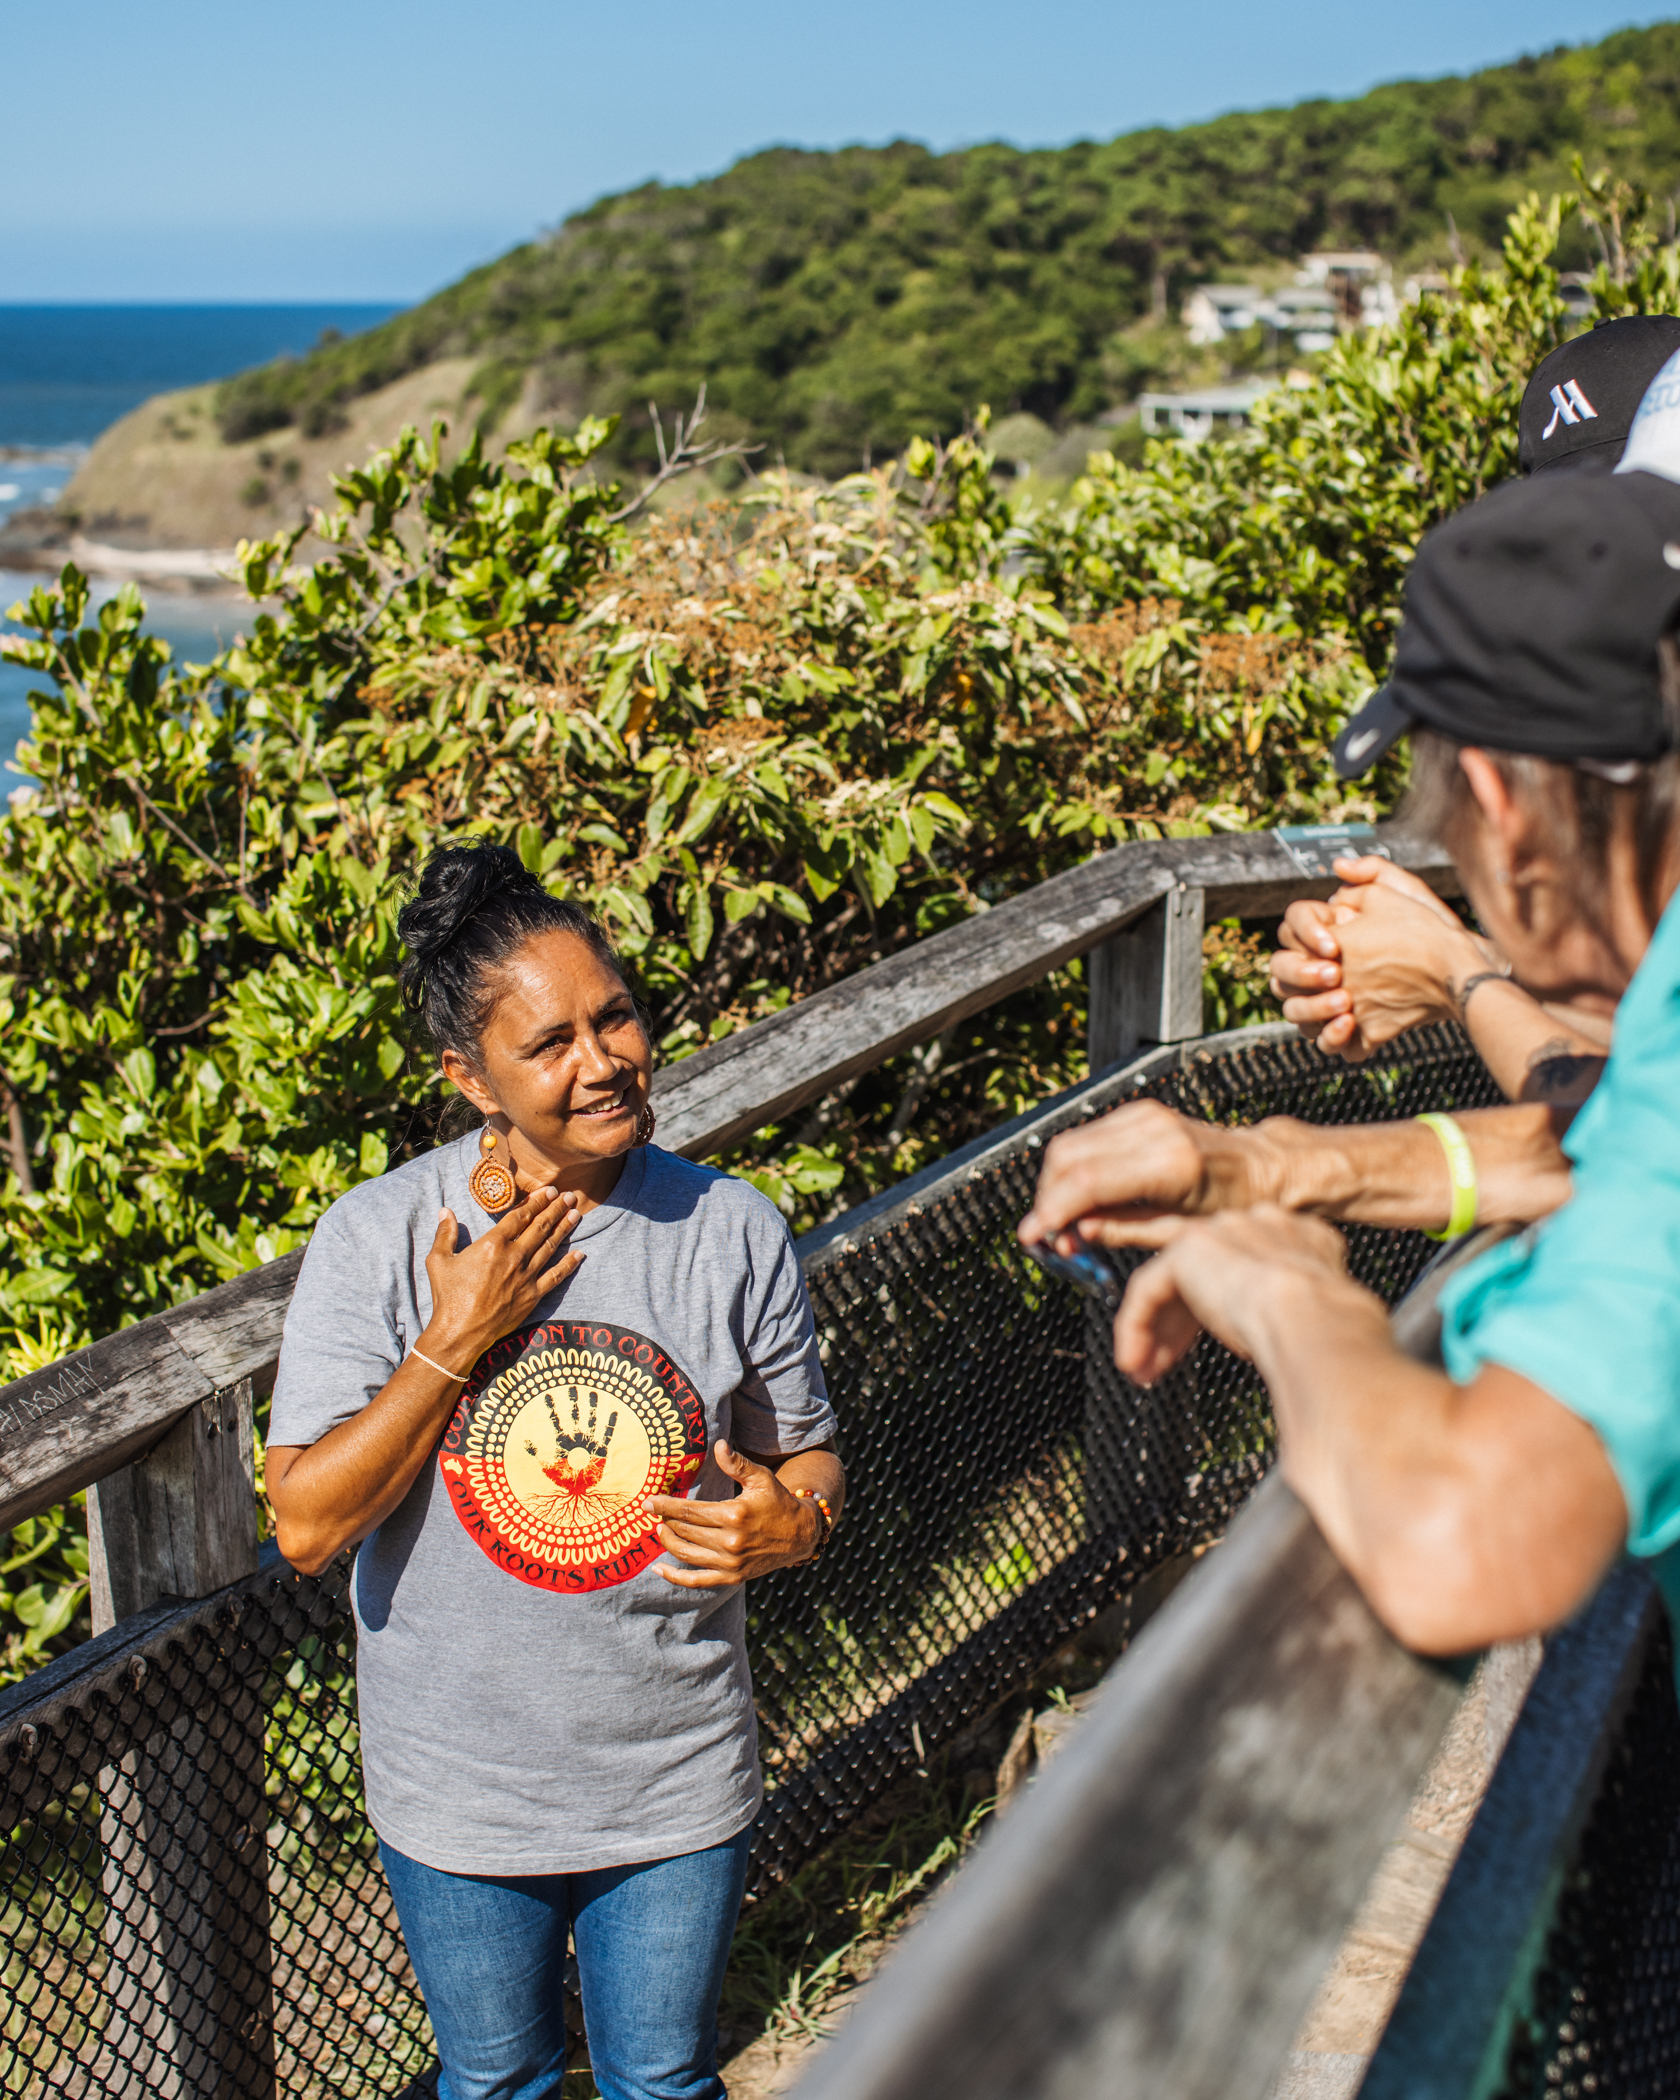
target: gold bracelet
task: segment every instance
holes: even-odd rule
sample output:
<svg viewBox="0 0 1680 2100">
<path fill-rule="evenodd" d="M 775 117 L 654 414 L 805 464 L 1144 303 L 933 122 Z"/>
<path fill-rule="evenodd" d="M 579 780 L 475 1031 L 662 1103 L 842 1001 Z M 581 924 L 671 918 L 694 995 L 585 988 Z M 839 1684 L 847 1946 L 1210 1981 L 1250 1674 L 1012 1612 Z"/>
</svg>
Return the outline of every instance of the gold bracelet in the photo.
<svg viewBox="0 0 1680 2100">
<path fill-rule="evenodd" d="M 468 1375 L 455 1373 L 428 1356 L 416 1347 L 411 1347 L 411 1355 L 453 1382 L 465 1383 Z"/>
</svg>

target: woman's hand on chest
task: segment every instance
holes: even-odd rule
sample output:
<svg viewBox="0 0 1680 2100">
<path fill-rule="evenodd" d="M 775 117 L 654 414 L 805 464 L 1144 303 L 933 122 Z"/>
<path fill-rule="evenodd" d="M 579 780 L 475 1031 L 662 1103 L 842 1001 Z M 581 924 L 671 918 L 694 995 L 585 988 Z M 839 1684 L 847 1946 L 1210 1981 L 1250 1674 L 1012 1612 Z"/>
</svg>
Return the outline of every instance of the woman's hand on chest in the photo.
<svg viewBox="0 0 1680 2100">
<path fill-rule="evenodd" d="M 674 1586 L 699 1589 L 728 1587 L 812 1558 L 826 1529 L 816 1504 L 796 1487 L 822 1494 L 837 1515 L 844 1476 L 830 1446 L 819 1447 L 771 1466 L 735 1450 L 720 1439 L 712 1452 L 720 1469 L 739 1484 L 740 1493 L 731 1500 L 699 1501 L 656 1495 L 646 1497 L 645 1508 L 657 1521 L 661 1545 L 683 1565 L 658 1570 Z"/>
<path fill-rule="evenodd" d="M 484 1351 L 529 1319 L 539 1304 L 577 1269 L 583 1257 L 563 1245 L 580 1218 L 576 1195 L 544 1186 L 530 1192 L 482 1234 L 458 1251 L 459 1227 L 453 1211 L 441 1210 L 437 1234 L 424 1262 L 433 1304 L 424 1331 L 424 1349 L 445 1363 L 473 1366 Z"/>
</svg>

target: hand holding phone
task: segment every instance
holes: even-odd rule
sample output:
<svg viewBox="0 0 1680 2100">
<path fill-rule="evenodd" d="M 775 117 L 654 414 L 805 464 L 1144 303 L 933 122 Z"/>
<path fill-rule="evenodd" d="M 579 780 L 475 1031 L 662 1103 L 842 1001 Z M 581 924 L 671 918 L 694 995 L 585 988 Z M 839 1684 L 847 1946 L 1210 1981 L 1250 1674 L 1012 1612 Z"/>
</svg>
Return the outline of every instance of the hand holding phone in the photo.
<svg viewBox="0 0 1680 2100">
<path fill-rule="evenodd" d="M 1118 1314 L 1123 1296 L 1122 1288 L 1103 1257 L 1081 1240 L 1079 1252 L 1072 1255 L 1062 1254 L 1050 1239 L 1024 1243 L 1026 1252 L 1050 1273 L 1073 1283 L 1100 1303 L 1111 1319 Z"/>
</svg>

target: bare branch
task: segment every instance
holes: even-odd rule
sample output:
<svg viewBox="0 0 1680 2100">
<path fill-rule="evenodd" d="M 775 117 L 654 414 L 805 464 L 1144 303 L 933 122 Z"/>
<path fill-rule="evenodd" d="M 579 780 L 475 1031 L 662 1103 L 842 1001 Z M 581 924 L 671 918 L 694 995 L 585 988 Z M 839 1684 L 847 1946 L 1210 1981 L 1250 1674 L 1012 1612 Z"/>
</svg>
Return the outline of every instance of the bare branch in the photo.
<svg viewBox="0 0 1680 2100">
<path fill-rule="evenodd" d="M 145 810 L 167 828 L 192 853 L 230 887 L 236 889 L 249 902 L 253 901 L 243 881 L 231 875 L 164 811 L 155 804 L 131 775 L 116 775 L 133 791 Z"/>
<path fill-rule="evenodd" d="M 20 1100 L 8 1083 L 0 1079 L 0 1096 L 4 1097 L 7 1125 L 6 1151 L 21 1195 L 30 1196 L 36 1192 L 29 1156 L 26 1128 Z"/>
<path fill-rule="evenodd" d="M 649 403 L 661 463 L 659 469 L 634 499 L 609 516 L 608 523 L 622 523 L 639 514 L 664 485 L 688 473 L 705 469 L 726 457 L 746 457 L 763 449 L 762 445 L 749 445 L 744 442 L 698 444 L 695 437 L 706 415 L 706 385 L 700 384 L 694 409 L 686 419 L 679 413 L 675 416 L 672 441 L 668 449 L 657 404 Z"/>
</svg>

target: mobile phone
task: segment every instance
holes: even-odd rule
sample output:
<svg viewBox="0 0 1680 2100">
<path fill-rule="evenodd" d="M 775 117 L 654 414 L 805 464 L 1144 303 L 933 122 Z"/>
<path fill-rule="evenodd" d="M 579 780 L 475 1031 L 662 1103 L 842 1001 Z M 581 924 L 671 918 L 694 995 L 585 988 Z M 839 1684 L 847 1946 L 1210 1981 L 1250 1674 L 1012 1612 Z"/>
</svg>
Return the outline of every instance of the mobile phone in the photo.
<svg viewBox="0 0 1680 2100">
<path fill-rule="evenodd" d="M 1025 1243 L 1025 1251 L 1050 1273 L 1075 1284 L 1084 1292 L 1098 1301 L 1110 1317 L 1118 1315 L 1123 1295 L 1121 1286 L 1100 1254 L 1082 1242 L 1080 1252 L 1064 1256 L 1048 1238 L 1035 1242 Z"/>
</svg>

